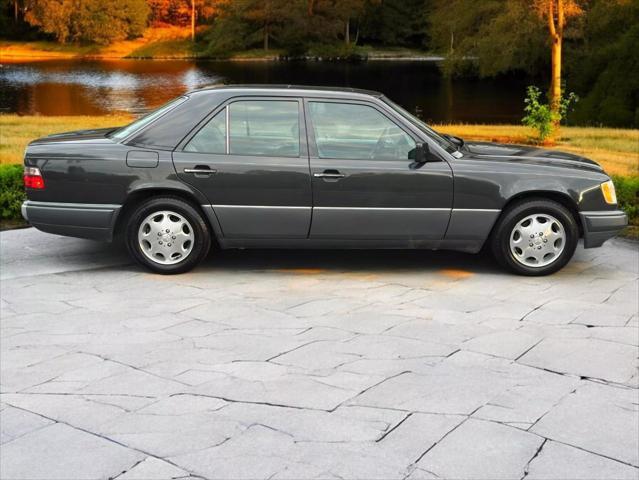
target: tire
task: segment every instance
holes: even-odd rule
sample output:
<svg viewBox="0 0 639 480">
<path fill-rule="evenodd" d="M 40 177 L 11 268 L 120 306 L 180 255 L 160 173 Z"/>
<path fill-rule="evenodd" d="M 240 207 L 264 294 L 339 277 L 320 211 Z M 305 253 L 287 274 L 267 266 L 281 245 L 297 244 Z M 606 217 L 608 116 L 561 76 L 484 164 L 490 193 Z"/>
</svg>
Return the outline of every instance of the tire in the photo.
<svg viewBox="0 0 639 480">
<path fill-rule="evenodd" d="M 502 266 L 517 274 L 531 276 L 539 276 L 551 274 L 563 268 L 571 259 L 577 246 L 579 235 L 578 224 L 570 211 L 559 203 L 548 199 L 536 198 L 517 202 L 504 211 L 493 230 L 490 247 L 495 258 Z"/>
<path fill-rule="evenodd" d="M 126 227 L 125 242 L 130 255 L 136 262 L 150 270 L 162 274 L 177 274 L 189 271 L 205 258 L 211 246 L 211 234 L 207 224 L 201 213 L 189 203 L 178 197 L 164 196 L 147 199 L 135 207 L 128 219 Z"/>
</svg>

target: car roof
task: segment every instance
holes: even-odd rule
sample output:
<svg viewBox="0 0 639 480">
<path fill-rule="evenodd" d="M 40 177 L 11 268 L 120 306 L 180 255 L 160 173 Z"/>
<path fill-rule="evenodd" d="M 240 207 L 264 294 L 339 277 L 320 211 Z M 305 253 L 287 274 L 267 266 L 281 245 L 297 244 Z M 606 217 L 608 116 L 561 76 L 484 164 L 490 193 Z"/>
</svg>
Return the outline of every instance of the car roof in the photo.
<svg viewBox="0 0 639 480">
<path fill-rule="evenodd" d="M 281 92 L 285 91 L 289 94 L 294 92 L 303 95 L 315 94 L 319 95 L 332 94 L 339 96 L 342 94 L 356 94 L 377 97 L 384 96 L 380 92 L 369 90 L 346 87 L 316 86 L 285 84 L 233 84 L 229 85 L 215 85 L 207 86 L 191 91 L 190 93 L 210 91 L 231 90 L 236 90 L 254 93 L 266 93 Z"/>
</svg>

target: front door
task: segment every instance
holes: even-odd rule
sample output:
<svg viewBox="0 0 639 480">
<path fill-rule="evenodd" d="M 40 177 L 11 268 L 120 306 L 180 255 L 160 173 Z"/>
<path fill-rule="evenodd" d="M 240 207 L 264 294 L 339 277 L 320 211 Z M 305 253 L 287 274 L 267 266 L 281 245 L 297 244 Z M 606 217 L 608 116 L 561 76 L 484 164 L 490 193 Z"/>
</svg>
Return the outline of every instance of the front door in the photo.
<svg viewBox="0 0 639 480">
<path fill-rule="evenodd" d="M 312 147 L 310 160 L 313 191 L 313 214 L 310 239 L 350 239 L 412 242 L 422 240 L 435 240 L 443 238 L 449 221 L 453 198 L 452 171 L 446 161 L 434 161 L 417 165 L 412 159 L 417 139 L 401 127 L 399 123 L 373 104 L 319 99 L 309 99 L 305 105 L 309 129 L 309 139 Z"/>
<path fill-rule="evenodd" d="M 180 178 L 204 193 L 210 202 L 220 223 L 225 238 L 245 239 L 260 238 L 306 238 L 310 227 L 312 196 L 301 100 L 294 98 L 253 98 L 234 99 L 220 109 L 173 154 L 174 164 Z"/>
</svg>

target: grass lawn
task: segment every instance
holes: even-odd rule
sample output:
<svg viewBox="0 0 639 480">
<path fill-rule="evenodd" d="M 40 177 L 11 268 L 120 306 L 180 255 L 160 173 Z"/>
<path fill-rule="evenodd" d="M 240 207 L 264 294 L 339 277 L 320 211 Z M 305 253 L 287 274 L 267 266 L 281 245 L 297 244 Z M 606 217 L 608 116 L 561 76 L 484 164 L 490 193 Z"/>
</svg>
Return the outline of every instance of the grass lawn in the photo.
<svg viewBox="0 0 639 480">
<path fill-rule="evenodd" d="M 11 167 L 10 164 L 21 164 L 25 148 L 28 142 L 36 138 L 59 132 L 124 125 L 134 118 L 127 115 L 95 116 L 20 116 L 11 114 L 0 116 L 0 182 L 4 185 L 0 192 L 0 229 L 9 228 L 13 225 L 6 222 L 20 223 L 20 204 L 24 194 L 22 188 L 20 167 Z M 626 210 L 633 226 L 628 229 L 624 235 L 635 238 L 639 237 L 639 205 L 637 200 L 639 193 L 639 130 L 598 128 L 564 127 L 561 131 L 561 135 L 554 148 L 580 154 L 590 158 L 601 164 L 609 174 L 613 175 L 620 201 L 620 206 Z M 449 133 L 469 140 L 494 141 L 505 143 L 529 143 L 529 137 L 532 132 L 527 127 L 510 125 L 439 125 L 434 127 L 443 133 Z"/>
<path fill-rule="evenodd" d="M 133 117 L 124 115 L 102 116 L 21 116 L 13 115 L 0 115 L 0 164 L 22 163 L 25 147 L 31 140 L 54 133 L 77 130 L 123 125 L 130 122 Z"/>
<path fill-rule="evenodd" d="M 549 148 L 573 153 L 587 157 L 597 162 L 611 175 L 632 176 L 639 175 L 639 130 L 626 129 L 579 127 L 561 127 L 560 136 L 555 145 Z M 433 127 L 440 132 L 455 135 L 468 140 L 491 141 L 503 143 L 513 143 L 526 144 L 530 143 L 529 136 L 533 133 L 528 127 L 513 125 L 434 125 Z"/>
<path fill-rule="evenodd" d="M 192 58 L 196 57 L 190 37 L 190 29 L 186 27 L 172 26 L 147 28 L 143 36 L 135 39 L 117 41 L 105 46 L 94 44 L 68 43 L 62 44 L 51 41 L 0 41 L 0 61 L 7 63 L 14 61 L 25 62 L 23 61 L 68 58 L 93 58 L 103 59 L 126 58 Z"/>
<path fill-rule="evenodd" d="M 583 155 L 600 163 L 609 174 L 627 176 L 639 175 L 639 130 L 600 128 L 562 127 L 561 136 L 554 148 Z M 33 116 L 1 115 L 0 120 L 0 156 L 2 164 L 21 163 L 25 147 L 30 140 L 53 133 L 73 130 L 123 125 L 131 121 L 132 117 L 124 115 L 114 116 Z M 469 140 L 495 141 L 507 143 L 528 143 L 528 137 L 532 133 L 527 127 L 512 125 L 440 125 L 434 127 L 444 133 L 456 135 Z"/>
</svg>

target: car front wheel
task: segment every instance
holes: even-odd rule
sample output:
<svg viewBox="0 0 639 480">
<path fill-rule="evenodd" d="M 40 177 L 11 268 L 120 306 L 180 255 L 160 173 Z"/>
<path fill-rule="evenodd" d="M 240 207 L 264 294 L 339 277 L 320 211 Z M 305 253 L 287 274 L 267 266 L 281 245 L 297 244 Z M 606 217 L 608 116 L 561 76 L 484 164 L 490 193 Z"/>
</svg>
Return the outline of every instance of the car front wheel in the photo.
<svg viewBox="0 0 639 480">
<path fill-rule="evenodd" d="M 535 276 L 551 274 L 563 268 L 573 256 L 578 240 L 579 232 L 576 220 L 568 209 L 555 201 L 543 199 L 530 199 L 515 204 L 505 211 L 494 230 L 491 243 L 493 254 L 499 263 L 518 274 Z"/>
<path fill-rule="evenodd" d="M 210 233 L 207 224 L 200 212 L 190 204 L 181 199 L 173 197 L 156 197 L 147 200 L 140 204 L 132 213 L 127 224 L 126 239 L 127 247 L 132 257 L 140 264 L 153 271 L 164 274 L 173 274 L 186 272 L 195 267 L 208 253 L 211 243 Z"/>
</svg>

